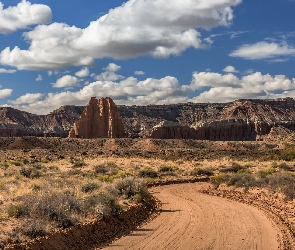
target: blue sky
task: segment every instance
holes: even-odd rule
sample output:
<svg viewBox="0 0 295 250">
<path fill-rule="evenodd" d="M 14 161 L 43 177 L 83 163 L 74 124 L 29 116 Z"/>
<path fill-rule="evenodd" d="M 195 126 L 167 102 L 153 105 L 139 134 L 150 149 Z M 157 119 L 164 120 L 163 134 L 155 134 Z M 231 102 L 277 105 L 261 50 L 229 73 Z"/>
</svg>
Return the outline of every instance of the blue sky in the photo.
<svg viewBox="0 0 295 250">
<path fill-rule="evenodd" d="M 294 69 L 295 47 L 295 24 L 294 19 L 295 1 L 287 0 L 258 0 L 254 1 L 232 0 L 130 0 L 125 2 L 118 0 L 99 1 L 95 0 L 82 1 L 77 0 L 67 4 L 61 1 L 37 0 L 0 0 L 0 105 L 13 107 L 37 114 L 46 114 L 63 105 L 85 105 L 92 96 L 102 97 L 111 96 L 117 104 L 134 105 L 165 104 L 187 102 L 225 102 L 243 98 L 272 98 L 295 97 L 295 74 Z"/>
</svg>

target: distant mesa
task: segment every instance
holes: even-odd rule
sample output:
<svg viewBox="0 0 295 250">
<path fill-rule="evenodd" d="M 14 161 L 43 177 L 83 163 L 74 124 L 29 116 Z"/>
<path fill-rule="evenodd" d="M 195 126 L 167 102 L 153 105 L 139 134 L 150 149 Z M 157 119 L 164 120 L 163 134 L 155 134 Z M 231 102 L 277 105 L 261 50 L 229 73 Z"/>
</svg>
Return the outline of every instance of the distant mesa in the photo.
<svg viewBox="0 0 295 250">
<path fill-rule="evenodd" d="M 52 137 L 93 138 L 119 138 L 126 137 L 130 138 L 175 139 L 187 139 L 221 141 L 267 141 L 282 140 L 286 138 L 295 138 L 295 100 L 291 98 L 275 99 L 252 99 L 238 100 L 226 103 L 184 103 L 165 105 L 130 106 L 120 105 L 116 106 L 110 98 L 104 98 L 97 100 L 94 96 L 87 106 L 75 106 L 69 105 L 61 107 L 46 115 L 36 115 L 9 107 L 0 107 L 0 137 Z"/>
<path fill-rule="evenodd" d="M 68 138 L 121 138 L 125 137 L 124 129 L 122 121 L 118 109 L 116 105 L 111 98 L 108 97 L 97 100 L 96 97 L 92 97 L 82 113 L 79 120 L 74 123 L 74 127 L 70 130 Z"/>
</svg>

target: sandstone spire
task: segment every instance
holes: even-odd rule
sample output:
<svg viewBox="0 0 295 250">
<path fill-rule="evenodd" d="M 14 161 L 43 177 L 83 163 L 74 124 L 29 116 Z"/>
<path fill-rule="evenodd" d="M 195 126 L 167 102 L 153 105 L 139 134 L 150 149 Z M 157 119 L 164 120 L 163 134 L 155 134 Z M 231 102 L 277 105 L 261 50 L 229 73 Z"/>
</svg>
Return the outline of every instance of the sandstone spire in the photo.
<svg viewBox="0 0 295 250">
<path fill-rule="evenodd" d="M 79 120 L 75 122 L 73 129 L 69 133 L 69 138 L 120 138 L 124 137 L 124 130 L 121 117 L 115 104 L 112 99 L 108 97 L 97 100 L 95 97 L 92 97 L 85 109 L 81 115 Z"/>
</svg>

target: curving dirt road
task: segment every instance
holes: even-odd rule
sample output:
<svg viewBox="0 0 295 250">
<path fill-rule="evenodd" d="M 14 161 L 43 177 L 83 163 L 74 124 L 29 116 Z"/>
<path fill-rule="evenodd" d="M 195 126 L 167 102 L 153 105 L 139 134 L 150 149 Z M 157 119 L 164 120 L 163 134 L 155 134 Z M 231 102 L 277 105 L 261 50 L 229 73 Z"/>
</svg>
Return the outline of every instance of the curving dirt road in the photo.
<svg viewBox="0 0 295 250">
<path fill-rule="evenodd" d="M 205 195 L 197 192 L 207 184 L 201 183 L 184 184 L 156 187 L 151 190 L 154 196 L 162 202 L 162 212 L 153 220 L 144 225 L 129 235 L 115 241 L 110 245 L 104 248 L 109 250 L 128 249 L 187 249 L 216 249 L 221 250 L 238 249 L 242 250 L 257 249 L 262 249 L 269 250 L 282 248 L 282 234 L 277 225 L 258 209 L 244 204 L 213 196 Z"/>
</svg>

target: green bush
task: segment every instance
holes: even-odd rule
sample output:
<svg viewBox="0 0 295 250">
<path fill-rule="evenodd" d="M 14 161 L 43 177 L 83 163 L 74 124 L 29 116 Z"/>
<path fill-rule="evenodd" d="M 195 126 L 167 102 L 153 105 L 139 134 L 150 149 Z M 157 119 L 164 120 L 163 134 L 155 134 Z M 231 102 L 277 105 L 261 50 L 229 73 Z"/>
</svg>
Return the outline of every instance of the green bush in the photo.
<svg viewBox="0 0 295 250">
<path fill-rule="evenodd" d="M 210 176 L 214 175 L 213 171 L 207 168 L 204 169 L 200 168 L 194 168 L 190 173 L 191 176 L 195 176 L 202 175 Z"/>
<path fill-rule="evenodd" d="M 21 166 L 24 164 L 22 162 L 16 161 L 10 161 L 11 164 L 15 166 Z"/>
<path fill-rule="evenodd" d="M 114 186 L 117 191 L 118 189 L 118 194 L 128 199 L 133 197 L 134 195 L 138 194 L 144 199 L 148 197 L 149 195 L 147 188 L 145 184 L 142 180 L 136 179 L 133 177 L 127 177 L 122 179 L 118 179 L 114 182 Z"/>
<path fill-rule="evenodd" d="M 142 202 L 142 198 L 140 194 L 135 194 L 133 197 L 134 202 L 137 203 L 141 203 Z"/>
<path fill-rule="evenodd" d="M 106 175 L 99 175 L 98 178 L 99 181 L 106 182 L 113 182 L 114 178 L 115 180 L 114 176 Z"/>
<path fill-rule="evenodd" d="M 161 172 L 173 172 L 177 170 L 178 168 L 170 166 L 164 165 L 162 167 L 161 165 L 158 171 Z"/>
<path fill-rule="evenodd" d="M 228 178 L 228 175 L 227 175 L 223 173 L 216 175 L 211 177 L 210 180 L 211 183 L 213 184 L 214 188 L 218 188 L 220 184 L 225 183 Z"/>
<path fill-rule="evenodd" d="M 268 168 L 270 169 L 263 170 L 259 170 L 258 173 L 259 177 L 262 178 L 266 178 L 266 176 L 274 174 L 276 171 L 276 169 L 274 168 Z"/>
<path fill-rule="evenodd" d="M 20 217 L 24 214 L 24 205 L 22 204 L 11 204 L 8 208 L 8 213 L 9 217 L 19 218 Z"/>
</svg>

